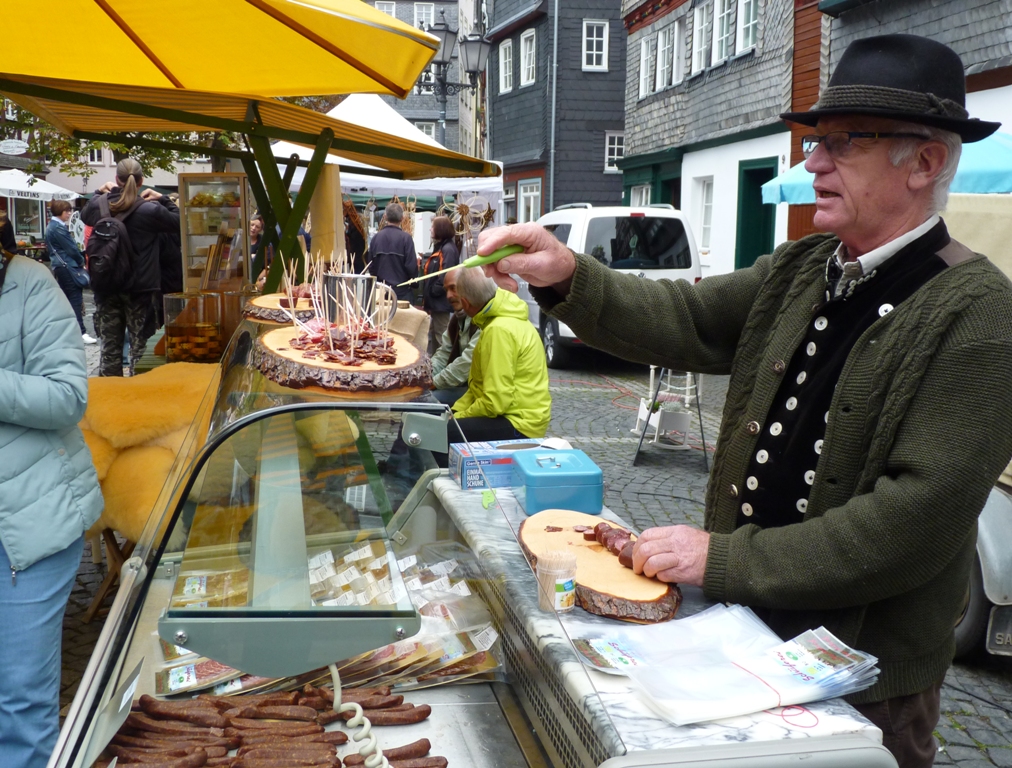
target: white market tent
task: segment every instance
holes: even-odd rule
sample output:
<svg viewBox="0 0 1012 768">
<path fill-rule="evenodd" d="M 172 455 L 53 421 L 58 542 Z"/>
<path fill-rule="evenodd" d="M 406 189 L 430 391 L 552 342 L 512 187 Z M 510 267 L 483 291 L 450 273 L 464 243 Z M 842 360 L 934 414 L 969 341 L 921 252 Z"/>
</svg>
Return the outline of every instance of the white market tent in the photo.
<svg viewBox="0 0 1012 768">
<path fill-rule="evenodd" d="M 0 171 L 0 197 L 7 197 L 40 201 L 63 200 L 69 201 L 78 198 L 79 194 L 49 182 L 38 179 L 17 169 Z"/>
<path fill-rule="evenodd" d="M 497 221 L 501 221 L 503 189 L 502 176 L 494 177 L 438 178 L 418 180 L 400 180 L 355 173 L 354 168 L 370 168 L 364 164 L 328 154 L 326 162 L 341 165 L 341 184 L 343 192 L 384 196 L 397 195 L 434 196 L 461 194 L 464 200 L 475 195 L 483 197 L 497 213 Z M 436 147 L 441 146 L 400 115 L 376 94 L 352 94 L 345 98 L 339 105 L 329 112 L 328 116 L 374 130 Z M 275 157 L 287 157 L 294 153 L 307 161 L 312 155 L 312 148 L 281 141 L 271 146 Z M 293 191 L 300 187 L 306 169 L 296 168 L 291 187 Z"/>
</svg>

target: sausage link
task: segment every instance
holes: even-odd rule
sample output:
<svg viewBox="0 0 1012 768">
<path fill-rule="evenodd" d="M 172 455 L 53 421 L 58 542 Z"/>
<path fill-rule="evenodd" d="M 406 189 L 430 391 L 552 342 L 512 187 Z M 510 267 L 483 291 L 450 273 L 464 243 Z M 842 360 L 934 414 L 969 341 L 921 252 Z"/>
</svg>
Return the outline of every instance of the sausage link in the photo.
<svg viewBox="0 0 1012 768">
<path fill-rule="evenodd" d="M 249 756 L 245 756 L 241 758 L 235 758 L 232 764 L 232 768 L 302 768 L 302 766 L 324 766 L 327 768 L 335 768 L 340 765 L 340 761 L 336 757 L 325 763 L 316 763 L 308 762 L 298 759 L 284 759 L 254 758 Z M 137 768 L 148 768 L 146 766 Z"/>
<path fill-rule="evenodd" d="M 315 754 L 336 755 L 336 745 L 319 742 L 296 742 L 286 741 L 282 742 L 243 745 L 237 752 L 237 756 L 243 756 L 254 751 L 266 751 L 286 750 L 294 752 L 304 752 L 308 754 Z"/>
<path fill-rule="evenodd" d="M 318 711 L 309 707 L 294 705 L 286 705 L 284 706 L 243 706 L 228 710 L 223 716 L 231 720 L 238 718 L 280 720 L 291 721 L 314 721 Z"/>
<path fill-rule="evenodd" d="M 243 746 L 259 744 L 319 743 L 323 744 L 338 745 L 347 743 L 349 739 L 348 735 L 343 731 L 325 731 L 320 733 L 298 736 L 289 736 L 277 733 L 252 731 L 246 731 L 242 741 Z"/>
<path fill-rule="evenodd" d="M 390 768 L 447 768 L 448 762 L 446 758 L 441 756 L 434 756 L 405 760 L 389 761 Z"/>
<path fill-rule="evenodd" d="M 397 725 L 412 724 L 420 722 L 428 718 L 431 713 L 431 706 L 422 704 L 406 711 L 399 711 L 393 712 L 386 710 L 372 710 L 366 713 L 366 716 L 374 726 L 389 725 Z"/>
<path fill-rule="evenodd" d="M 403 760 L 426 757 L 431 749 L 431 745 L 428 739 L 424 738 L 406 745 L 382 750 L 383 754 L 389 761 L 398 760 Z M 359 753 L 354 753 L 344 758 L 344 764 L 348 766 L 363 765 L 366 759 Z"/>
<path fill-rule="evenodd" d="M 280 759 L 301 760 L 313 764 L 324 764 L 333 763 L 336 757 L 336 753 L 334 749 L 327 751 L 316 751 L 304 749 L 304 745 L 299 747 L 285 746 L 258 746 L 245 752 L 240 750 L 238 756 L 251 759 Z"/>
<path fill-rule="evenodd" d="M 175 720 L 166 720 L 156 719 L 141 713 L 131 713 L 126 720 L 126 726 L 140 730 L 171 735 L 194 735 L 217 736 L 223 735 L 223 730 L 218 727 L 201 727 L 191 723 Z"/>
<path fill-rule="evenodd" d="M 154 750 L 149 750 L 137 748 L 129 748 L 110 743 L 106 748 L 111 754 L 119 758 L 123 762 L 163 762 L 172 758 L 187 756 L 191 752 L 183 748 L 177 748 Z"/>
<path fill-rule="evenodd" d="M 322 711 L 328 707 L 328 702 L 321 696 L 304 696 L 299 699 L 298 704 L 302 706 L 310 707 L 318 711 Z"/>
<path fill-rule="evenodd" d="M 181 706 L 177 703 L 160 701 L 144 693 L 140 698 L 139 702 L 143 712 L 153 717 L 176 720 L 190 723 L 204 727 L 226 727 L 229 723 L 224 717 L 211 707 L 200 704 L 195 705 L 188 702 Z"/>
</svg>

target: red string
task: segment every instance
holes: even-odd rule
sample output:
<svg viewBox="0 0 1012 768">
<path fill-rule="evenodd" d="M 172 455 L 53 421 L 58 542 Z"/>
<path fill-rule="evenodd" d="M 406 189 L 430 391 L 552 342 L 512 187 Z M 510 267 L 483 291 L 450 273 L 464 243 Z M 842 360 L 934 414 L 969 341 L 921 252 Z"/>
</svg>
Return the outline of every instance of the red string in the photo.
<svg viewBox="0 0 1012 768">
<path fill-rule="evenodd" d="M 779 691 L 753 672 L 741 666 L 736 663 L 732 662 L 735 666 L 756 678 L 776 694 L 777 698 L 777 707 L 782 706 Z"/>
<path fill-rule="evenodd" d="M 802 706 L 792 705 L 793 706 L 783 707 L 780 712 L 775 712 L 771 710 L 766 710 L 767 713 L 775 717 L 779 716 L 782 719 L 790 726 L 798 728 L 815 728 L 819 723 L 819 718 L 815 713 Z M 807 714 L 813 718 L 814 722 L 808 725 L 797 722 L 793 722 L 790 718 L 798 718 Z"/>
</svg>

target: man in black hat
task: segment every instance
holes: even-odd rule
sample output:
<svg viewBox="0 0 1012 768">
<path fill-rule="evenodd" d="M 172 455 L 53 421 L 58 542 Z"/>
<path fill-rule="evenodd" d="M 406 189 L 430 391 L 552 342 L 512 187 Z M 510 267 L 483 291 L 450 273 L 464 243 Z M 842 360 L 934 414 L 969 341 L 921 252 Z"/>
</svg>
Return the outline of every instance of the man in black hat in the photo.
<svg viewBox="0 0 1012 768">
<path fill-rule="evenodd" d="M 783 244 L 749 268 L 698 282 L 655 282 L 607 270 L 590 257 L 573 254 L 537 225 L 520 225 L 483 232 L 478 253 L 519 242 L 526 251 L 485 269 L 502 285 L 516 289 L 510 272 L 528 281 L 543 310 L 569 325 L 587 342 L 624 358 L 679 369 L 731 375 L 706 503 L 705 530 L 678 525 L 645 531 L 634 549 L 634 570 L 667 581 L 701 585 L 709 599 L 750 605 L 785 639 L 823 625 L 843 641 L 878 657 L 881 673 L 875 685 L 847 698 L 883 730 L 884 742 L 902 766 L 931 766 L 941 683 L 954 653 L 953 627 L 960 613 L 974 558 L 977 518 L 991 487 L 1011 457 L 1012 285 L 986 258 L 951 240 L 940 217 L 963 143 L 987 137 L 999 125 L 967 118 L 963 67 L 957 54 L 937 42 L 906 34 L 857 40 L 847 50 L 813 110 L 781 116 L 814 128 L 803 140 L 807 169 L 815 174 L 816 225 L 827 232 Z"/>
</svg>

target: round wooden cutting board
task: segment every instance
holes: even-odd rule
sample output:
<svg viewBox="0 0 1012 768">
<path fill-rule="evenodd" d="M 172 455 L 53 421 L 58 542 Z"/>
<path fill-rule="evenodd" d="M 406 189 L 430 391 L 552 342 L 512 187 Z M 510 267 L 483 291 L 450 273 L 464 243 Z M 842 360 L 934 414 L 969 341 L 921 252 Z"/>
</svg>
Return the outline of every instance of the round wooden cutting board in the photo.
<svg viewBox="0 0 1012 768">
<path fill-rule="evenodd" d="M 300 389 L 319 388 L 330 393 L 347 393 L 380 394 L 386 397 L 398 396 L 411 397 L 432 386 L 430 359 L 405 339 L 392 333 L 397 359 L 395 365 L 382 365 L 367 360 L 360 366 L 351 366 L 303 357 L 303 351 L 290 348 L 291 340 L 298 337 L 299 331 L 290 326 L 269 331 L 258 338 L 253 349 L 253 363 L 267 379 L 287 387 Z"/>
<path fill-rule="evenodd" d="M 681 593 L 677 586 L 634 573 L 632 569 L 621 566 L 617 557 L 596 541 L 586 541 L 582 532 L 574 531 L 574 526 L 586 526 L 592 528 L 603 521 L 615 528 L 622 527 L 596 516 L 572 511 L 551 509 L 540 512 L 524 520 L 519 531 L 519 539 L 527 559 L 535 566 L 540 553 L 556 550 L 572 551 L 577 557 L 576 586 L 577 603 L 590 613 L 633 622 L 652 623 L 669 620 L 674 617 L 681 601 Z M 552 532 L 551 528 L 562 528 Z"/>
<path fill-rule="evenodd" d="M 290 310 L 281 307 L 280 301 L 286 295 L 279 293 L 252 297 L 245 305 L 243 312 L 245 317 L 267 322 L 291 325 Z M 296 302 L 296 318 L 303 322 L 307 322 L 315 316 L 310 299 L 306 298 L 299 298 Z"/>
</svg>

